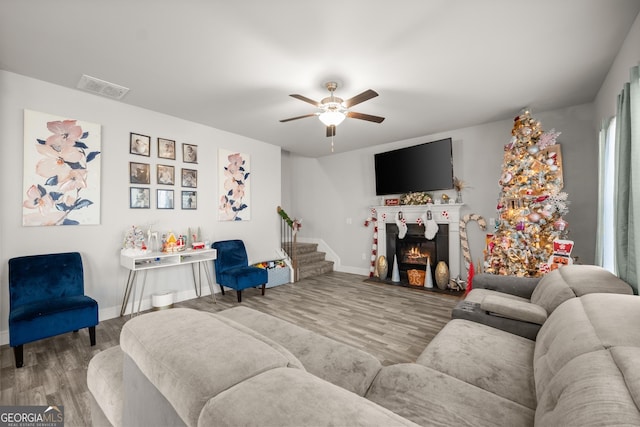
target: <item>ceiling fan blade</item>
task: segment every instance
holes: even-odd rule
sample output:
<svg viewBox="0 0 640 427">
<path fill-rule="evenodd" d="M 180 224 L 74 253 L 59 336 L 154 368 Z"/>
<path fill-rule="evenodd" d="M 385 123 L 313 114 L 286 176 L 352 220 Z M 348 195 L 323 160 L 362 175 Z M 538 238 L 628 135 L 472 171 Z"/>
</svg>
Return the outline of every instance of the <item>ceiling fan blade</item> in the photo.
<svg viewBox="0 0 640 427">
<path fill-rule="evenodd" d="M 343 105 L 347 108 L 349 108 L 358 104 L 365 101 L 375 97 L 378 96 L 378 93 L 370 89 L 366 91 L 347 100 L 343 102 Z"/>
<path fill-rule="evenodd" d="M 312 114 L 308 114 L 300 116 L 280 120 L 280 122 L 286 122 L 290 121 L 304 118 L 309 117 L 315 116 L 318 114 L 316 113 L 310 113 Z"/>
<path fill-rule="evenodd" d="M 304 96 L 297 94 L 291 94 L 290 96 L 300 100 L 308 103 L 317 107 L 321 107 L 321 103 L 318 102 Z"/>
<path fill-rule="evenodd" d="M 373 122 L 380 123 L 386 119 L 383 117 L 365 114 L 361 113 L 353 112 L 346 112 L 347 117 L 352 118 L 364 120 Z"/>
<path fill-rule="evenodd" d="M 326 127 L 326 136 L 328 137 L 332 137 L 336 135 L 336 127 L 335 125 L 331 125 Z"/>
</svg>

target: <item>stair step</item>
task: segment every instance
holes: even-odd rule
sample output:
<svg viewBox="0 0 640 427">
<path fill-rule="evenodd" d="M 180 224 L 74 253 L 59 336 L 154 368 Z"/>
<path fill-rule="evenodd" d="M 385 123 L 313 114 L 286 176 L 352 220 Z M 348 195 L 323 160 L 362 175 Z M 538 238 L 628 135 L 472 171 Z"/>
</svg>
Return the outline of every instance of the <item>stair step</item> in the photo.
<svg viewBox="0 0 640 427">
<path fill-rule="evenodd" d="M 302 279 L 327 273 L 333 271 L 334 261 L 324 261 L 316 262 L 311 264 L 299 265 L 299 274 L 298 278 Z"/>
<path fill-rule="evenodd" d="M 297 254 L 300 255 L 302 254 L 316 252 L 317 250 L 317 246 L 319 246 L 315 243 L 304 243 L 298 242 L 297 244 L 296 242 L 297 250 Z M 283 249 L 285 249 L 291 245 L 288 243 L 283 244 Z"/>
<path fill-rule="evenodd" d="M 316 252 L 311 252 L 299 254 L 298 255 L 297 259 L 299 264 L 308 264 L 325 260 L 326 253 L 325 252 L 321 252 L 315 251 Z"/>
<path fill-rule="evenodd" d="M 298 279 L 302 279 L 327 273 L 333 271 L 334 263 L 333 261 L 328 261 L 325 259 L 326 253 L 317 251 L 318 244 L 314 243 L 307 243 L 297 242 Z M 290 243 L 286 242 L 282 245 L 284 250 L 288 247 L 290 247 Z"/>
</svg>

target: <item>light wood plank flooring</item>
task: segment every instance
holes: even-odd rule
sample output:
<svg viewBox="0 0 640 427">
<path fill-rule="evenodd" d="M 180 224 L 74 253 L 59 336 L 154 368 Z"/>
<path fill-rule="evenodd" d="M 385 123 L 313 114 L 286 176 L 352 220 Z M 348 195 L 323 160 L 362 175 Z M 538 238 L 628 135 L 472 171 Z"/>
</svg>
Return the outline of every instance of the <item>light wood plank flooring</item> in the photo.
<svg viewBox="0 0 640 427">
<path fill-rule="evenodd" d="M 371 353 L 385 365 L 415 361 L 424 348 L 450 318 L 451 310 L 459 300 L 458 296 L 430 292 L 382 284 L 364 282 L 365 276 L 335 272 L 324 275 L 305 279 L 295 284 L 289 284 L 267 289 L 264 298 L 256 288 L 243 292 L 243 305 L 278 317 Z M 90 426 L 90 409 L 86 379 L 86 371 L 89 360 L 97 353 L 119 343 L 119 334 L 128 316 L 101 322 L 97 329 L 97 345 L 90 348 L 87 329 L 75 333 L 71 333 L 24 345 L 24 368 L 15 369 L 13 351 L 6 345 L 0 347 L 0 405 L 64 405 L 66 426 Z M 177 303 L 176 306 L 215 312 L 238 305 L 235 291 L 228 291 L 226 295 L 216 294 L 218 301 L 215 305 L 209 296 Z"/>
</svg>

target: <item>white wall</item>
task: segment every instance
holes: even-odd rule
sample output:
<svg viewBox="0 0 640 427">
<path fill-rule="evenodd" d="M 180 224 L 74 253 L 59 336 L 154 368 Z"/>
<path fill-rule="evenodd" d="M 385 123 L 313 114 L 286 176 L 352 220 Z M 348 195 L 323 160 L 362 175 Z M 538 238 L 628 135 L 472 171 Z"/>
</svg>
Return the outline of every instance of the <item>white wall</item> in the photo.
<svg viewBox="0 0 640 427">
<path fill-rule="evenodd" d="M 638 15 L 612 65 L 598 93 L 595 101 L 596 111 L 595 119 L 599 128 L 601 121 L 609 118 L 615 115 L 616 111 L 617 96 L 622 90 L 624 83 L 629 82 L 630 76 L 629 71 L 631 67 L 640 64 L 640 15 Z"/>
<path fill-rule="evenodd" d="M 125 231 L 133 225 L 153 225 L 154 229 L 186 233 L 187 228 L 200 227 L 203 235 L 213 241 L 231 238 L 244 238 L 251 262 L 274 258 L 279 244 L 279 221 L 275 209 L 280 203 L 281 190 L 280 165 L 280 148 L 269 144 L 139 108 L 76 90 L 72 90 L 0 70 L 0 148 L 2 195 L 0 230 L 0 252 L 2 271 L 0 286 L 0 344 L 8 343 L 8 283 L 7 262 L 11 257 L 52 252 L 78 251 L 83 255 L 87 293 L 99 302 L 101 321 L 118 315 L 127 272 L 119 263 L 119 250 Z M 102 165 L 101 224 L 93 226 L 22 227 L 23 175 L 23 109 L 29 109 L 102 125 Z M 174 187 L 177 205 L 175 210 L 155 210 L 155 164 L 175 164 L 177 173 L 183 167 L 192 168 L 193 164 L 183 164 L 179 152 L 175 161 L 157 158 L 157 137 L 176 140 L 178 148 L 183 143 L 197 144 L 199 161 L 193 168 L 198 169 L 198 210 L 182 210 L 179 204 L 180 182 Z M 251 155 L 251 220 L 243 222 L 217 222 L 217 152 L 219 148 L 239 151 Z M 129 209 L 128 195 L 129 181 L 129 161 L 151 162 L 152 166 L 152 209 Z M 150 295 L 155 290 L 173 289 L 183 298 L 195 297 L 189 265 L 149 273 L 146 294 Z M 130 131 L 152 136 L 151 158 L 129 155 L 129 135 Z M 205 284 L 203 294 L 209 294 Z"/>
<path fill-rule="evenodd" d="M 474 213 L 482 215 L 487 221 L 496 215 L 496 205 L 500 189 L 498 182 L 502 170 L 503 148 L 510 140 L 513 120 L 503 120 L 498 122 L 440 133 L 316 159 L 291 156 L 289 160 L 292 178 L 290 215 L 304 219 L 300 237 L 321 238 L 338 254 L 340 262 L 336 269 L 367 275 L 369 271 L 373 231 L 372 225 L 364 228 L 364 220 L 370 216 L 370 207 L 381 202 L 375 194 L 373 154 L 448 137 L 453 138 L 454 174 L 470 186 L 463 192 L 464 207 L 461 214 Z M 550 112 L 533 112 L 533 116 L 540 121 L 546 131 L 554 128 L 562 133 L 558 140 L 563 149 L 565 189 L 571 201 L 570 212 L 566 219 L 570 225 L 570 236 L 576 243 L 574 254 L 584 263 L 593 263 L 597 174 L 593 173 L 597 165 L 597 139 L 593 119 L 593 105 L 588 104 Z M 474 222 L 467 226 L 473 262 L 481 258 L 484 245 L 484 234 Z M 455 193 L 452 189 L 448 194 L 454 198 Z"/>
</svg>

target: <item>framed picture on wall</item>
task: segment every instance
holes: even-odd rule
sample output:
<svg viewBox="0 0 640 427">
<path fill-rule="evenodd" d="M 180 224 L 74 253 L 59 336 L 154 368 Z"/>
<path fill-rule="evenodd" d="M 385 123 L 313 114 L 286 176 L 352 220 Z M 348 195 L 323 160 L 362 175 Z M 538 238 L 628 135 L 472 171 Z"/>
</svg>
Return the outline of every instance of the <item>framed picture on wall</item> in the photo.
<svg viewBox="0 0 640 427">
<path fill-rule="evenodd" d="M 197 147 L 196 145 L 186 144 L 182 144 L 183 152 L 183 161 L 186 163 L 197 163 Z"/>
<path fill-rule="evenodd" d="M 137 155 L 145 156 L 150 157 L 150 137 L 146 135 L 139 134 L 131 132 L 130 135 L 130 153 Z"/>
<path fill-rule="evenodd" d="M 161 158 L 174 160 L 176 159 L 175 148 L 175 141 L 167 139 L 161 138 L 157 138 L 158 146 L 158 157 Z"/>
<path fill-rule="evenodd" d="M 167 190 L 157 189 L 157 209 L 174 209 L 174 190 Z"/>
<path fill-rule="evenodd" d="M 197 209 L 197 192 L 195 191 L 182 191 L 182 209 Z"/>
<path fill-rule="evenodd" d="M 175 167 L 168 165 L 157 165 L 157 183 L 164 185 L 174 185 L 175 181 Z"/>
<path fill-rule="evenodd" d="M 130 162 L 129 175 L 130 173 L 130 183 L 135 184 L 150 184 L 150 165 L 145 163 Z"/>
<path fill-rule="evenodd" d="M 150 208 L 150 189 L 141 187 L 130 187 L 130 208 L 137 209 L 146 209 Z"/>
<path fill-rule="evenodd" d="M 184 169 L 183 167 L 182 172 L 182 187 L 187 187 L 196 188 L 197 186 L 197 170 L 189 169 Z"/>
</svg>

